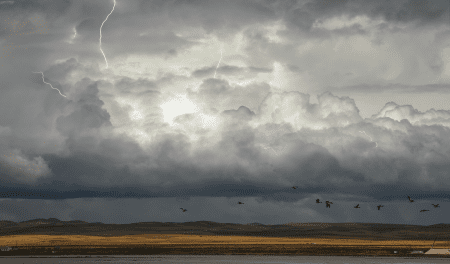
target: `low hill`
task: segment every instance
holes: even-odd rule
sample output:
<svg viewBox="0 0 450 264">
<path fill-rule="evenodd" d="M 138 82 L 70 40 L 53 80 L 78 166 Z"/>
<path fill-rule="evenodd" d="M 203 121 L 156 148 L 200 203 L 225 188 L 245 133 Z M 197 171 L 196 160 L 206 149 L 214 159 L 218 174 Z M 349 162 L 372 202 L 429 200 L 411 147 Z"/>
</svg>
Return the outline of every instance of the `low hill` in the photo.
<svg viewBox="0 0 450 264">
<path fill-rule="evenodd" d="M 105 236 L 116 236 L 150 234 L 174 234 L 254 236 L 269 237 L 300 237 L 323 238 L 348 238 L 390 240 L 409 240 L 413 239 L 430 240 L 447 240 L 450 229 L 450 224 L 441 224 L 426 226 L 372 223 L 292 223 L 276 225 L 266 225 L 258 223 L 243 224 L 229 223 L 220 223 L 208 221 L 189 222 L 179 223 L 145 222 L 126 224 L 116 224 L 90 223 L 78 220 L 70 221 L 62 221 L 55 218 L 48 219 L 35 219 L 17 223 L 10 221 L 0 221 L 0 236 L 33 234 L 34 235 L 82 235 Z"/>
</svg>

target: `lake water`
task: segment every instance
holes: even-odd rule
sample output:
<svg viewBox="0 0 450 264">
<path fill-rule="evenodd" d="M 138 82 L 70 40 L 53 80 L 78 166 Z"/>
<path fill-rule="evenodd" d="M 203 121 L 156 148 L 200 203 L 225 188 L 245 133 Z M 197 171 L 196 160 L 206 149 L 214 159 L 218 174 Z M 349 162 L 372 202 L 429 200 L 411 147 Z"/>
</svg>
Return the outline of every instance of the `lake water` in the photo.
<svg viewBox="0 0 450 264">
<path fill-rule="evenodd" d="M 290 264 L 371 264 L 381 264 L 432 263 L 450 263 L 450 259 L 438 258 L 428 259 L 430 258 L 404 258 L 382 257 L 354 257 L 340 256 L 336 257 L 332 256 L 247 256 L 244 255 L 224 256 L 202 255 L 204 256 L 184 255 L 152 255 L 150 256 L 79 256 L 57 257 L 30 257 L 26 256 L 22 257 L 0 257 L 0 263 L 9 264 L 69 264 L 112 263 L 118 264 L 135 263 L 152 263 L 175 264 L 219 263 L 222 264 L 266 263 L 279 264 L 283 263 Z"/>
</svg>

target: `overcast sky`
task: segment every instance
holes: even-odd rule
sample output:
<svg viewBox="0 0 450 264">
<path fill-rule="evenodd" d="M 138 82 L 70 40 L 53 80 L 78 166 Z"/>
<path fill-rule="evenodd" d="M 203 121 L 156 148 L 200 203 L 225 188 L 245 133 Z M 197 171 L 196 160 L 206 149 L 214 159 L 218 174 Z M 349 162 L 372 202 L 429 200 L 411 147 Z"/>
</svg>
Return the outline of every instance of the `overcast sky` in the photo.
<svg viewBox="0 0 450 264">
<path fill-rule="evenodd" d="M 291 222 L 377 222 L 427 225 L 448 222 L 450 215 L 450 13 L 448 0 L 319 0 L 149 0 L 76 0 L 0 1 L 0 40 L 3 50 L 0 66 L 0 219 L 16 221 L 53 217 L 66 220 L 112 223 L 127 223 L 145 221 L 166 221 L 177 222 L 206 220 L 220 222 L 277 224 Z M 326 209 L 325 200 L 334 202 Z"/>
</svg>

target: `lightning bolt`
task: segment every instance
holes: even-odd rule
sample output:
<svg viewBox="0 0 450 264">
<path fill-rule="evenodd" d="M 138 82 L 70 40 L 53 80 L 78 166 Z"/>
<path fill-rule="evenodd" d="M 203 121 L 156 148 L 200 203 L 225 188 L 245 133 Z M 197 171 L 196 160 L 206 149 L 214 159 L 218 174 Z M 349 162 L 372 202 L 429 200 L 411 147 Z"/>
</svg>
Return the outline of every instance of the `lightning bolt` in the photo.
<svg viewBox="0 0 450 264">
<path fill-rule="evenodd" d="M 52 89 L 53 89 L 57 90 L 60 94 L 61 96 L 66 97 L 66 96 L 61 93 L 59 89 L 55 88 L 49 83 L 45 82 L 44 77 L 44 76 L 43 72 L 32 72 L 35 73 L 41 73 L 42 75 L 42 79 L 44 83 L 50 85 Z"/>
<path fill-rule="evenodd" d="M 222 58 L 222 50 L 224 49 L 221 49 L 221 56 L 216 68 L 214 75 L 214 78 L 216 78 L 216 73 Z"/>
<path fill-rule="evenodd" d="M 370 138 L 370 141 L 373 142 L 372 138 L 368 135 L 367 135 L 365 131 L 360 131 L 358 132 L 363 133 Z M 378 146 L 377 143 L 378 142 L 374 142 L 376 143 L 376 148 Z"/>
<path fill-rule="evenodd" d="M 116 0 L 112 0 L 114 1 L 114 3 L 113 7 L 111 11 L 107 16 L 101 25 L 100 30 L 100 35 L 99 42 L 100 50 L 102 53 L 104 57 L 106 64 L 106 68 L 108 68 L 108 63 L 105 55 L 101 47 L 101 40 L 102 36 L 101 31 L 103 25 L 107 20 L 109 16 L 110 15 L 111 15 L 114 10 L 114 8 L 116 4 Z"/>
</svg>

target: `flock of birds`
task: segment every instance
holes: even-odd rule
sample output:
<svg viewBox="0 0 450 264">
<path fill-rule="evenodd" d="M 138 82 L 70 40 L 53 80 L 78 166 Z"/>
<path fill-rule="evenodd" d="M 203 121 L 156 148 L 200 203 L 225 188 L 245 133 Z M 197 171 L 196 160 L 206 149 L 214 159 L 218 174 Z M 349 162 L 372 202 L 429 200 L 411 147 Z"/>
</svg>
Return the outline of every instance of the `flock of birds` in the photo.
<svg viewBox="0 0 450 264">
<path fill-rule="evenodd" d="M 326 206 L 327 208 L 331 208 L 331 206 L 329 205 L 333 204 L 333 203 L 329 201 L 324 201 L 326 202 Z M 440 207 L 439 204 L 431 204 L 435 207 L 433 208 L 437 208 Z M 414 202 L 414 200 L 412 200 L 410 196 L 408 196 L 409 202 Z M 378 205 L 377 207 L 379 211 L 381 207 L 385 207 L 383 205 Z M 319 201 L 321 200 L 320 199 L 316 199 L 316 203 L 323 203 Z M 428 211 L 430 210 L 423 209 L 419 211 L 422 212 Z M 353 207 L 356 208 L 362 208 L 358 206 L 360 205 L 358 203 L 357 205 Z M 291 187 L 295 189 L 296 189 L 295 185 L 294 187 Z"/>
<path fill-rule="evenodd" d="M 331 208 L 331 204 L 333 204 L 333 203 L 329 201 L 325 201 L 326 205 L 326 208 Z M 433 208 L 437 208 L 440 207 L 439 204 L 431 204 L 435 207 Z M 410 196 L 408 196 L 409 202 L 414 202 L 414 200 L 412 200 Z M 378 205 L 377 207 L 379 211 L 381 207 L 385 207 L 383 205 Z M 316 203 L 323 203 L 319 200 L 321 199 L 316 199 Z M 187 210 L 188 209 L 180 208 L 183 211 L 181 212 L 186 212 Z M 419 211 L 422 212 L 428 211 L 430 210 L 423 209 Z M 354 208 L 361 208 L 358 203 Z M 294 186 L 291 188 L 296 189 L 298 188 L 298 186 Z M 243 203 L 239 201 L 238 204 L 245 204 Z"/>
</svg>

